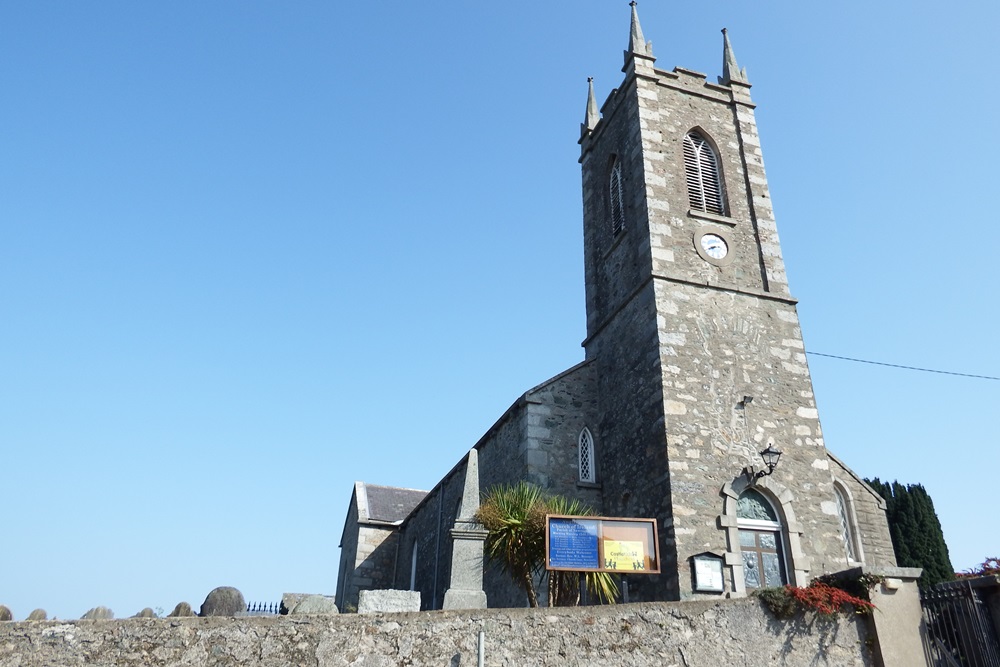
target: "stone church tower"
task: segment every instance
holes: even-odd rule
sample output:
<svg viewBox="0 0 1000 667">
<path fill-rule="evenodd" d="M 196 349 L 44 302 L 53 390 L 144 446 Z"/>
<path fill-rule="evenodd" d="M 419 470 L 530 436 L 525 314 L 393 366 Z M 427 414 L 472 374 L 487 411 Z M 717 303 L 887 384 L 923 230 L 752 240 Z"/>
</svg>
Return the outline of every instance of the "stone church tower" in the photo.
<svg viewBox="0 0 1000 667">
<path fill-rule="evenodd" d="M 805 586 L 813 576 L 860 566 L 895 565 L 882 499 L 825 448 L 796 310 L 787 283 L 746 74 L 738 65 L 724 30 L 722 75 L 717 82 L 688 69 L 659 70 L 632 3 L 630 43 L 624 54 L 624 79 L 599 109 L 591 82 L 581 137 L 587 326 L 584 361 L 523 394 L 430 493 L 362 485 L 352 500 L 342 544 L 338 601 L 349 605 L 363 587 L 420 590 L 423 608 L 449 607 L 452 599 L 494 606 L 521 606 L 525 599 L 504 574 L 481 563 L 483 533 L 473 521 L 480 491 L 525 479 L 553 493 L 578 498 L 604 516 L 655 518 L 659 536 L 660 575 L 629 575 L 630 600 L 674 600 L 716 595 L 741 596 L 754 588 L 790 583 Z M 694 557 L 722 566 L 722 583 L 716 591 L 695 585 Z M 409 499 L 406 509 L 367 521 L 365 507 L 390 506 L 397 496 Z M 774 471 L 764 466 L 759 452 L 769 447 L 783 453 Z"/>
<path fill-rule="evenodd" d="M 774 548 L 790 582 L 805 586 L 809 575 L 846 567 L 840 519 L 834 480 L 836 465 L 825 450 L 796 310 L 787 283 L 746 73 L 739 69 L 724 29 L 723 74 L 715 84 L 698 72 L 677 68 L 670 72 L 657 69 L 650 42 L 645 42 L 633 1 L 630 44 L 624 59 L 625 80 L 598 112 L 592 85 L 580 142 L 582 151 L 587 318 L 586 358 L 596 363 L 600 417 L 596 428 L 605 514 L 658 518 L 665 575 L 653 582 L 635 576 L 639 598 L 670 599 L 692 595 L 691 557 L 702 552 L 720 553 L 738 592 L 746 578 L 742 553 L 735 501 L 750 480 L 743 467 L 762 467 L 758 452 L 770 444 L 784 452 L 776 472 L 756 481 L 757 490 L 772 506 L 783 537 Z"/>
</svg>

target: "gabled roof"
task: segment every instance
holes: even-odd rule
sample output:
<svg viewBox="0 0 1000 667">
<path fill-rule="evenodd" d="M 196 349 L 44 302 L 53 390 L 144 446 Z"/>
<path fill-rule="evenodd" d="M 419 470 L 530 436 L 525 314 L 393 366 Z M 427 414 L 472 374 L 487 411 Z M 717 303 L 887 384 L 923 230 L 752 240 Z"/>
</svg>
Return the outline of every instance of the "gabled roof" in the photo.
<svg viewBox="0 0 1000 667">
<path fill-rule="evenodd" d="M 394 487 L 364 484 L 367 503 L 367 519 L 374 522 L 387 523 L 398 523 L 405 519 L 428 493 L 427 491 Z"/>
</svg>

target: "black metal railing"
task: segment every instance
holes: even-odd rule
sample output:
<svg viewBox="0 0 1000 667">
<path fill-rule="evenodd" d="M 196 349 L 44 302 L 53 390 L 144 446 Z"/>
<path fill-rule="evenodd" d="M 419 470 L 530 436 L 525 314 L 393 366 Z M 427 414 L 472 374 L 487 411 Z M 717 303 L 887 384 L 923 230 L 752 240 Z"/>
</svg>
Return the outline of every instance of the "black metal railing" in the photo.
<svg viewBox="0 0 1000 667">
<path fill-rule="evenodd" d="M 261 616 L 268 615 L 276 615 L 280 613 L 280 603 L 250 602 L 247 605 L 246 613 L 250 615 L 257 615 Z"/>
<path fill-rule="evenodd" d="M 939 667 L 1000 667 L 1000 646 L 992 617 L 984 599 L 987 589 L 973 587 L 972 582 L 959 580 L 938 585 L 922 594 L 921 601 L 926 630 L 924 645 L 929 664 Z"/>
</svg>

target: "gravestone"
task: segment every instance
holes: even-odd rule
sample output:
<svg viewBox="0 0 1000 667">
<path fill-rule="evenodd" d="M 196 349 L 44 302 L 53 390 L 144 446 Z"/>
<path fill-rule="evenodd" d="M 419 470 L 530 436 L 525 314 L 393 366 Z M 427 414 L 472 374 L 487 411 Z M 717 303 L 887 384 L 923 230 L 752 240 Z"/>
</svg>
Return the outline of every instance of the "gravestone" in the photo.
<svg viewBox="0 0 1000 667">
<path fill-rule="evenodd" d="M 98 606 L 87 611 L 81 618 L 83 620 L 110 620 L 114 618 L 114 614 L 112 610 L 103 606 Z"/>
<path fill-rule="evenodd" d="M 218 587 L 210 592 L 202 605 L 199 613 L 200 617 L 219 616 L 237 616 L 246 612 L 247 606 L 242 593 L 234 587 Z"/>
<path fill-rule="evenodd" d="M 291 612 L 292 615 L 323 614 L 338 614 L 339 611 L 336 605 L 335 598 L 319 595 L 307 595 L 297 604 Z"/>
<path fill-rule="evenodd" d="M 180 602 L 175 607 L 173 611 L 167 617 L 189 617 L 196 616 L 190 604 L 186 602 Z"/>
<path fill-rule="evenodd" d="M 26 620 L 31 621 L 42 621 L 47 620 L 47 612 L 43 609 L 39 608 L 32 611 L 28 616 Z"/>
<path fill-rule="evenodd" d="M 362 590 L 360 594 L 358 613 L 363 614 L 391 612 L 403 612 L 420 611 L 421 601 L 420 591 L 388 590 Z"/>
</svg>

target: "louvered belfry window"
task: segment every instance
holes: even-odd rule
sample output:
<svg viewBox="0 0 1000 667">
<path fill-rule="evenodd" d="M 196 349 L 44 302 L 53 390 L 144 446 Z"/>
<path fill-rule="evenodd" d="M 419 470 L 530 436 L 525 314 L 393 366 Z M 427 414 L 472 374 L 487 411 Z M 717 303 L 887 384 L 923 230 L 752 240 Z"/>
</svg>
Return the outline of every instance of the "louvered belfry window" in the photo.
<svg viewBox="0 0 1000 667">
<path fill-rule="evenodd" d="M 710 144 L 702 136 L 694 131 L 685 136 L 683 144 L 684 161 L 690 208 L 696 210 L 725 216 L 718 158 Z"/>
<path fill-rule="evenodd" d="M 612 232 L 614 236 L 620 233 L 624 227 L 624 202 L 622 178 L 621 162 L 616 159 L 613 164 L 610 175 L 609 192 Z"/>
<path fill-rule="evenodd" d="M 591 483 L 596 481 L 594 461 L 594 445 L 593 438 L 588 428 L 585 427 L 579 437 L 579 481 Z"/>
</svg>

